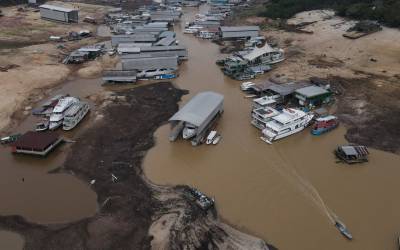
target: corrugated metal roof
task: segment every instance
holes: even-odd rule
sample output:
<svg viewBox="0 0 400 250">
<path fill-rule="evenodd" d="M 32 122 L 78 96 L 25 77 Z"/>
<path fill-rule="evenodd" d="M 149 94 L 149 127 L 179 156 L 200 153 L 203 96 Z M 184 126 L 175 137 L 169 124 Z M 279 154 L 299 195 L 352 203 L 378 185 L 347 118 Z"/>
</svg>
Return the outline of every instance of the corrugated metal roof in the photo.
<svg viewBox="0 0 400 250">
<path fill-rule="evenodd" d="M 23 135 L 14 143 L 12 145 L 19 148 L 33 149 L 37 151 L 42 151 L 46 149 L 49 146 L 54 143 L 59 139 L 59 135 L 55 132 L 50 131 L 42 132 L 38 132 L 28 131 Z"/>
<path fill-rule="evenodd" d="M 192 124 L 196 126 L 200 126 L 209 116 L 211 112 L 212 112 L 223 102 L 224 98 L 222 95 L 211 91 L 202 92 L 193 97 L 191 100 L 169 119 L 169 121 L 184 121 Z"/>
<path fill-rule="evenodd" d="M 313 86 L 308 86 L 303 88 L 297 89 L 295 92 L 301 95 L 307 97 L 305 98 L 309 98 L 320 95 L 327 94 L 330 92 L 323 88 L 318 86 L 312 85 Z"/>
<path fill-rule="evenodd" d="M 57 6 L 46 4 L 42 5 L 40 5 L 39 8 L 42 8 L 52 10 L 63 12 L 67 12 L 78 11 L 78 10 Z"/>
<path fill-rule="evenodd" d="M 178 67 L 178 58 L 179 57 L 176 56 L 172 57 L 158 57 L 138 58 L 126 59 L 122 59 L 122 66 L 123 70 L 151 70 L 164 68 L 173 69 L 177 69 Z"/>
<path fill-rule="evenodd" d="M 174 57 L 172 56 L 184 57 L 188 55 L 184 54 L 186 55 L 181 55 L 183 54 L 176 51 L 156 51 L 154 52 L 143 52 L 135 54 L 124 54 L 119 57 L 122 59 L 129 59 L 140 58 L 159 57 Z"/>
<path fill-rule="evenodd" d="M 240 38 L 251 37 L 255 37 L 259 35 L 258 31 L 242 31 L 238 32 L 222 32 L 222 38 Z"/>
<path fill-rule="evenodd" d="M 172 31 L 163 31 L 159 36 L 160 38 L 171 37 L 175 37 L 176 35 L 176 33 Z"/>
<path fill-rule="evenodd" d="M 220 29 L 223 32 L 238 32 L 255 31 L 260 31 L 260 30 L 259 26 L 221 26 Z"/>
<path fill-rule="evenodd" d="M 171 37 L 167 37 L 163 38 L 153 45 L 158 46 L 168 46 L 176 43 L 174 42 L 176 41 L 175 38 Z"/>
<path fill-rule="evenodd" d="M 276 84 L 274 83 L 267 88 L 267 90 L 271 90 L 277 93 L 282 96 L 286 96 L 293 93 L 296 89 L 302 88 L 306 86 L 308 86 L 311 84 L 304 82 L 300 82 L 298 83 L 294 83 Z"/>
</svg>

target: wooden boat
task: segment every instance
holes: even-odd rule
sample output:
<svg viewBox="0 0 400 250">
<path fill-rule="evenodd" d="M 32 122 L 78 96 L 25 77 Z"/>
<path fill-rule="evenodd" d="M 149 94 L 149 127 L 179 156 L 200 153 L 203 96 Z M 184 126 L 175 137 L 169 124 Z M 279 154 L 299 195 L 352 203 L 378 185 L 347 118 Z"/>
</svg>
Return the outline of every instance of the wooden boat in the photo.
<svg viewBox="0 0 400 250">
<path fill-rule="evenodd" d="M 348 230 L 346 226 L 341 222 L 337 220 L 335 222 L 335 226 L 340 232 L 340 233 L 348 239 L 351 240 L 353 239 L 352 235 Z"/>
<path fill-rule="evenodd" d="M 312 134 L 315 135 L 320 135 L 324 133 L 328 132 L 338 127 L 339 123 L 339 121 L 337 117 L 332 115 L 327 115 L 329 116 L 321 117 L 320 117 L 316 119 L 311 131 Z"/>
<path fill-rule="evenodd" d="M 367 162 L 368 160 L 367 155 L 368 157 L 369 152 L 366 146 L 354 145 L 343 145 L 338 147 L 335 151 L 335 154 L 337 158 L 338 158 L 342 161 L 349 164 L 360 163 Z"/>
</svg>

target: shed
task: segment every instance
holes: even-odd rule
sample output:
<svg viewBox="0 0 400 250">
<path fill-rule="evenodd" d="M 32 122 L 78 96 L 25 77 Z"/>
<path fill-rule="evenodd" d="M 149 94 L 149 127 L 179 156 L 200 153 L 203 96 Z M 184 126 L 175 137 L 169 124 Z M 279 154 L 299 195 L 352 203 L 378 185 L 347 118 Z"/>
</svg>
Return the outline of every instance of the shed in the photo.
<svg viewBox="0 0 400 250">
<path fill-rule="evenodd" d="M 313 107 L 320 106 L 321 104 L 329 102 L 332 95 L 332 92 L 331 92 L 324 88 L 314 85 L 310 85 L 312 86 L 309 86 L 297 89 L 294 96 L 298 99 L 300 105 L 305 106 L 312 108 Z"/>
<path fill-rule="evenodd" d="M 18 138 L 18 140 L 12 144 L 12 152 L 15 153 L 31 154 L 36 155 L 45 156 L 60 143 L 63 142 L 61 138 L 57 133 L 49 131 L 45 132 L 37 132 L 29 131 L 25 133 L 25 134 Z"/>
<path fill-rule="evenodd" d="M 39 6 L 41 18 L 44 19 L 48 20 L 64 22 L 69 23 L 78 23 L 79 18 L 78 15 L 78 10 L 46 4 Z"/>
<path fill-rule="evenodd" d="M 210 91 L 205 91 L 207 92 L 202 92 L 196 95 L 187 103 L 176 113 L 169 119 L 173 126 L 181 122 L 193 125 L 197 127 L 196 131 L 197 135 L 203 134 L 215 117 L 223 111 L 223 103 L 224 97 L 220 94 Z"/>
<path fill-rule="evenodd" d="M 220 32 L 221 39 L 235 39 L 248 38 L 260 36 L 259 35 L 260 28 L 257 26 L 223 26 L 219 28 Z"/>
<path fill-rule="evenodd" d="M 285 102 L 289 100 L 293 95 L 293 94 L 297 89 L 305 87 L 310 85 L 309 83 L 305 82 L 290 82 L 292 83 L 279 84 L 273 83 L 269 85 L 264 87 L 264 93 L 271 96 L 279 95 L 281 97 L 277 100 L 280 102 Z"/>
<path fill-rule="evenodd" d="M 125 70 L 136 70 L 140 71 L 147 70 L 154 70 L 166 68 L 168 69 L 172 69 L 176 70 L 178 67 L 178 57 L 174 56 L 170 57 L 156 57 L 138 58 L 126 59 L 122 59 L 122 69 Z"/>
</svg>

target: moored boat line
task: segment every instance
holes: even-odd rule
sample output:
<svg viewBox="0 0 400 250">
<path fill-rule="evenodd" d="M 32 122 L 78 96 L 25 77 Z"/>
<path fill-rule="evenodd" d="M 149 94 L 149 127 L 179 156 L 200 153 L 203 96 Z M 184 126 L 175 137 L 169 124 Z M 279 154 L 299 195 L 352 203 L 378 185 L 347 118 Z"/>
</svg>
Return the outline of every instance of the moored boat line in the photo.
<svg viewBox="0 0 400 250">
<path fill-rule="evenodd" d="M 81 102 L 81 101 L 74 104 L 66 111 L 63 122 L 63 130 L 70 130 L 77 126 L 77 125 L 86 115 L 89 112 L 90 108 L 88 103 L 86 102 Z"/>
</svg>

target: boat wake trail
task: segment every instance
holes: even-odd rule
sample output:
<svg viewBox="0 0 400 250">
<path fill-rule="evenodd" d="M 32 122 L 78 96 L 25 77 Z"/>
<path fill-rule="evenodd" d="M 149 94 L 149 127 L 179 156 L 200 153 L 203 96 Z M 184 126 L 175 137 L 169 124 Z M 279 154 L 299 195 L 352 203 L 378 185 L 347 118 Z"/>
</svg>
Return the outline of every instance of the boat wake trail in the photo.
<svg viewBox="0 0 400 250">
<path fill-rule="evenodd" d="M 289 181 L 293 185 L 298 188 L 299 191 L 306 197 L 311 200 L 316 207 L 325 215 L 326 215 L 331 223 L 335 224 L 336 219 L 337 217 L 333 211 L 328 207 L 320 195 L 317 189 L 305 178 L 299 174 L 294 163 L 289 164 L 284 155 L 280 152 L 273 146 L 272 147 L 274 151 L 279 158 L 279 159 L 274 160 L 272 156 L 265 160 L 271 163 L 272 160 L 272 166 L 278 173 Z"/>
</svg>

